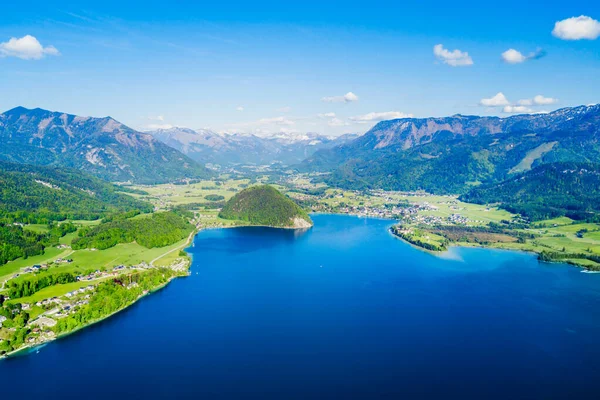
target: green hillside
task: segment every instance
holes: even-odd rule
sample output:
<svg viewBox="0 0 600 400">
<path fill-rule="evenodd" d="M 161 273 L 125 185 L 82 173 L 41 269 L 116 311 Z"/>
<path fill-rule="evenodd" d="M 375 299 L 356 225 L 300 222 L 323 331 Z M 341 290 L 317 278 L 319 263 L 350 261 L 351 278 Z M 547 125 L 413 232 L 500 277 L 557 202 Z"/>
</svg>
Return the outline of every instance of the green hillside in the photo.
<svg viewBox="0 0 600 400">
<path fill-rule="evenodd" d="M 193 227 L 184 216 L 171 212 L 164 212 L 133 219 L 123 219 L 105 223 L 89 228 L 82 228 L 79 232 L 79 237 L 74 239 L 72 243 L 72 249 L 95 248 L 101 250 L 110 248 L 120 243 L 129 243 L 134 242 L 147 248 L 162 247 L 173 244 L 186 237 L 193 231 Z"/>
<path fill-rule="evenodd" d="M 556 163 L 539 166 L 528 172 L 515 176 L 496 184 L 484 185 L 474 188 L 459 198 L 463 201 L 481 204 L 499 203 L 501 207 L 511 212 L 520 214 L 532 220 L 541 220 L 564 216 L 579 220 L 590 220 L 596 218 L 596 213 L 600 212 L 600 164 L 571 162 L 567 163 Z"/>
<path fill-rule="evenodd" d="M 130 196 L 119 192 L 127 190 L 81 172 L 64 168 L 57 168 L 8 163 L 0 161 L 0 220 L 11 222 L 34 223 L 46 223 L 50 221 L 69 219 L 84 219 L 91 220 L 100 218 L 109 214 L 133 210 L 149 212 L 154 208 L 148 203 L 137 200 Z"/>
<path fill-rule="evenodd" d="M 61 237 L 76 230 L 75 226 L 69 222 L 57 223 L 66 220 L 93 220 L 125 212 L 135 215 L 140 212 L 150 212 L 154 207 L 148 203 L 140 201 L 119 192 L 124 189 L 91 176 L 74 170 L 25 165 L 0 162 L 0 265 L 21 257 L 28 257 L 43 254 L 46 247 L 57 245 Z M 47 229 L 36 231 L 23 228 L 27 224 L 47 224 Z"/>
<path fill-rule="evenodd" d="M 312 226 L 312 221 L 306 212 L 290 199 L 271 186 L 267 185 L 255 186 L 243 190 L 231 198 L 219 214 L 221 218 L 247 222 L 253 225 L 262 225 L 275 227 L 296 228 L 306 228 Z"/>
</svg>

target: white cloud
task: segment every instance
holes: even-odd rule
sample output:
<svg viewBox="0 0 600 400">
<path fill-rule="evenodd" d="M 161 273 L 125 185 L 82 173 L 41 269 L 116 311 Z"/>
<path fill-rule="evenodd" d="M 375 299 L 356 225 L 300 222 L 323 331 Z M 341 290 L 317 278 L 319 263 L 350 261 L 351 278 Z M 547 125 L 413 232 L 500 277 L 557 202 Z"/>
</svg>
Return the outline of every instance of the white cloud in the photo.
<svg viewBox="0 0 600 400">
<path fill-rule="evenodd" d="M 455 67 L 468 66 L 473 65 L 473 61 L 467 52 L 463 52 L 457 49 L 450 51 L 444 48 L 442 44 L 438 44 L 434 46 L 433 51 L 434 54 L 438 60 L 448 65 Z"/>
<path fill-rule="evenodd" d="M 276 110 L 277 112 L 286 113 L 291 111 L 291 107 L 287 106 L 286 107 L 282 107 Z"/>
<path fill-rule="evenodd" d="M 583 16 L 576 17 L 572 17 L 561 21 L 557 21 L 552 32 L 553 35 L 558 38 L 564 40 L 582 40 L 580 39 L 595 40 L 600 36 L 600 22 L 587 16 Z"/>
<path fill-rule="evenodd" d="M 335 117 L 328 121 L 328 125 L 332 127 L 345 126 L 349 125 L 348 123 L 338 118 Z"/>
<path fill-rule="evenodd" d="M 145 127 L 149 130 L 172 129 L 174 126 L 170 124 L 149 124 Z"/>
<path fill-rule="evenodd" d="M 164 122 L 165 120 L 164 116 L 160 115 L 156 116 L 152 116 L 148 117 L 148 120 L 155 121 L 159 121 Z"/>
<path fill-rule="evenodd" d="M 511 104 L 502 92 L 498 92 L 494 97 L 481 99 L 480 104 L 484 106 L 491 107 L 495 107 L 508 106 Z"/>
<path fill-rule="evenodd" d="M 321 100 L 324 102 L 342 102 L 346 103 L 358 101 L 358 96 L 351 92 L 349 92 L 342 96 L 335 96 L 323 97 Z"/>
<path fill-rule="evenodd" d="M 237 108 L 236 106 L 236 111 L 244 111 L 244 107 L 242 106 L 238 106 Z"/>
<path fill-rule="evenodd" d="M 533 103 L 537 105 L 547 105 L 554 104 L 558 102 L 558 99 L 547 97 L 545 97 L 541 95 L 538 95 L 533 98 Z"/>
<path fill-rule="evenodd" d="M 517 101 L 516 104 L 511 103 L 502 92 L 500 92 L 491 98 L 483 99 L 480 101 L 480 105 L 488 107 L 503 107 L 503 113 L 541 113 L 541 111 L 533 109 L 529 107 L 536 106 L 550 105 L 557 103 L 558 99 L 542 96 L 544 95 L 537 95 L 531 99 L 522 99 Z"/>
<path fill-rule="evenodd" d="M 516 64 L 521 63 L 527 60 L 527 57 L 525 56 L 520 52 L 512 48 L 502 53 L 502 59 L 507 63 L 512 64 Z"/>
<path fill-rule="evenodd" d="M 405 118 L 410 118 L 414 115 L 401 112 L 395 111 L 389 111 L 387 112 L 373 112 L 366 114 L 348 118 L 352 121 L 359 123 L 364 123 L 375 122 L 385 120 Z"/>
<path fill-rule="evenodd" d="M 6 42 L 0 43 L 0 57 L 15 57 L 26 60 L 38 60 L 48 55 L 51 56 L 57 56 L 61 53 L 53 46 L 49 46 L 43 47 L 39 41 L 34 37 L 30 35 L 27 35 L 21 38 L 12 38 Z"/>
<path fill-rule="evenodd" d="M 256 122 L 257 125 L 271 125 L 269 124 L 284 126 L 291 126 L 295 124 L 295 122 L 284 117 L 276 117 L 272 118 L 265 118 L 261 119 Z"/>
<path fill-rule="evenodd" d="M 512 105 L 508 105 L 503 108 L 503 112 L 506 113 L 532 113 L 535 111 L 530 108 L 525 106 L 519 105 L 514 106 Z"/>
<path fill-rule="evenodd" d="M 546 97 L 542 95 L 537 95 L 532 99 L 523 99 L 518 101 L 517 104 L 523 106 L 544 105 L 549 105 L 554 104 L 558 102 L 558 99 L 549 97 Z"/>
<path fill-rule="evenodd" d="M 543 49 L 539 48 L 534 52 L 528 53 L 530 54 L 525 55 L 520 52 L 516 50 L 511 48 L 501 54 L 503 61 L 509 64 L 517 64 L 522 63 L 529 60 L 535 60 L 543 57 L 547 54 Z"/>
<path fill-rule="evenodd" d="M 336 117 L 336 114 L 333 112 L 327 112 L 329 113 L 324 113 L 318 114 L 316 115 L 320 118 L 332 118 Z"/>
<path fill-rule="evenodd" d="M 351 124 L 337 117 L 335 113 L 333 112 L 326 112 L 328 113 L 323 113 L 317 114 L 317 117 L 321 119 L 328 119 L 327 124 L 328 126 L 333 127 L 347 126 Z"/>
<path fill-rule="evenodd" d="M 515 103 L 511 103 L 501 91 L 494 96 L 480 101 L 480 105 L 488 107 L 503 107 L 502 111 L 505 113 L 544 113 L 547 111 L 541 111 L 530 107 L 534 107 L 554 104 L 558 102 L 558 99 L 537 95 L 531 99 L 523 99 L 519 100 Z"/>
</svg>

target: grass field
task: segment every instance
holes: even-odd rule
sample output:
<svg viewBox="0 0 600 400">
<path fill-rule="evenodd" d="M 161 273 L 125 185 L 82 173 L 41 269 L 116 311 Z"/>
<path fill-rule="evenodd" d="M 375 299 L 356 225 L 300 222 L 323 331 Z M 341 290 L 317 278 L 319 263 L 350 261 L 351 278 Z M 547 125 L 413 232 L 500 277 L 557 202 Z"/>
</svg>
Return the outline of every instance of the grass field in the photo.
<svg viewBox="0 0 600 400">
<path fill-rule="evenodd" d="M 247 186 L 251 181 L 247 179 L 241 180 L 227 180 L 223 182 L 219 181 L 208 180 L 186 185 L 177 185 L 169 184 L 146 186 L 138 186 L 135 188 L 145 191 L 149 195 L 135 195 L 133 196 L 150 202 L 160 209 L 165 209 L 174 206 L 193 203 L 207 203 L 206 195 L 221 195 L 227 200 L 233 196 L 238 191 Z"/>
<path fill-rule="evenodd" d="M 47 247 L 43 255 L 34 256 L 26 259 L 22 258 L 12 261 L 0 267 L 0 283 L 11 277 L 23 268 L 39 264 L 49 264 L 60 258 L 71 258 L 73 262 L 52 265 L 50 269 L 54 271 L 83 273 L 90 270 L 107 270 L 119 265 L 136 265 L 142 262 L 149 262 L 174 249 L 185 247 L 187 237 L 170 246 L 149 249 L 136 243 L 119 244 L 109 249 L 93 251 L 89 249 L 74 250 L 68 249 L 58 249 L 54 247 Z M 160 266 L 167 265 L 179 257 L 179 251 L 174 251 L 155 263 Z M 60 243 L 69 245 L 77 235 L 76 231 L 61 238 Z M 212 221 L 220 220 L 214 213 L 207 215 L 207 220 Z M 99 223 L 95 221 L 84 225 L 90 225 Z M 29 277 L 29 273 L 22 276 Z"/>
<path fill-rule="evenodd" d="M 38 233 L 46 233 L 50 230 L 49 229 L 47 224 L 30 224 L 23 227 L 23 229 L 24 229 Z"/>
<path fill-rule="evenodd" d="M 30 257 L 26 259 L 21 258 L 10 262 L 0 267 L 0 281 L 4 280 L 7 277 L 12 275 L 16 272 L 25 267 L 30 266 L 37 264 L 41 264 L 51 262 L 57 258 L 66 256 L 71 250 L 58 249 L 54 247 L 49 248 L 45 249 L 45 253 L 41 255 Z"/>
<path fill-rule="evenodd" d="M 96 284 L 102 280 L 101 279 L 91 282 L 76 282 L 51 286 L 43 289 L 37 292 L 30 296 L 7 301 L 9 304 L 16 303 L 35 303 L 42 300 L 54 297 L 59 297 L 64 295 L 72 291 L 92 284 L 92 283 Z"/>
<path fill-rule="evenodd" d="M 424 215 L 438 216 L 444 218 L 451 216 L 453 214 L 460 214 L 468 219 L 467 225 L 477 226 L 486 225 L 492 222 L 498 223 L 503 220 L 511 220 L 516 216 L 507 211 L 493 207 L 482 205 L 461 202 L 455 198 L 449 199 L 446 197 L 441 198 L 437 196 L 430 196 L 433 198 L 423 198 L 420 202 L 426 202 L 436 207 L 438 210 L 430 210 L 421 212 Z M 415 199 L 410 200 L 415 202 Z"/>
<path fill-rule="evenodd" d="M 68 257 L 73 259 L 72 267 L 63 267 L 67 270 L 79 266 L 86 269 L 92 268 L 95 269 L 103 269 L 112 268 L 119 265 L 135 265 L 144 262 L 149 262 L 159 256 L 175 248 L 183 246 L 188 238 L 186 238 L 170 246 L 158 248 L 148 249 L 136 243 L 119 244 L 109 249 L 93 251 L 89 249 L 78 250 Z"/>
</svg>

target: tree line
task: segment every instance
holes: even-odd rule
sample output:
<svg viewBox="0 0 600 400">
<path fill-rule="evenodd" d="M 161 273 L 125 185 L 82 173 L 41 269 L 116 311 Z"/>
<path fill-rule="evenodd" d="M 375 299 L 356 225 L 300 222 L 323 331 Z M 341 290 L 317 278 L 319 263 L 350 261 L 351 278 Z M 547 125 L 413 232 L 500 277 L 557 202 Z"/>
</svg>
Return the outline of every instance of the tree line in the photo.
<svg viewBox="0 0 600 400">
<path fill-rule="evenodd" d="M 151 216 L 132 219 L 123 219 L 115 220 L 92 227 L 84 227 L 79 230 L 78 237 L 73 240 L 71 245 L 72 249 L 95 248 L 101 250 L 110 248 L 120 243 L 128 243 L 135 242 L 147 248 L 162 247 L 176 243 L 187 236 L 193 230 L 193 226 L 182 216 L 170 211 L 168 212 L 156 213 Z"/>
</svg>

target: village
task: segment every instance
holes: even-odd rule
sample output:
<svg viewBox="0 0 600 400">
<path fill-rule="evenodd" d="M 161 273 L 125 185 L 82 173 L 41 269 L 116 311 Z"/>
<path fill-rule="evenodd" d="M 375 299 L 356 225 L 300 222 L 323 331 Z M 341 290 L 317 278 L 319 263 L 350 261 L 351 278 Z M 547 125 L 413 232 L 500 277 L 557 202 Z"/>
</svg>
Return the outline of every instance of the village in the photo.
<svg viewBox="0 0 600 400">
<path fill-rule="evenodd" d="M 137 282 L 125 283 L 127 279 L 121 279 L 136 271 L 141 272 L 159 268 L 151 263 L 142 262 L 131 266 L 119 265 L 107 270 L 97 270 L 89 274 L 77 276 L 76 279 L 79 284 L 85 282 L 89 284 L 61 295 L 48 298 L 33 303 L 16 303 L 17 307 L 13 309 L 13 313 L 19 310 L 31 311 L 34 306 L 43 311 L 26 324 L 32 332 L 26 340 L 27 346 L 34 346 L 55 339 L 56 335 L 52 329 L 56 325 L 58 320 L 66 317 L 76 312 L 82 307 L 88 304 L 90 299 L 94 294 L 98 283 L 111 279 L 128 289 L 137 288 Z M 36 265 L 24 268 L 21 272 L 12 277 L 18 277 L 26 274 L 37 273 L 48 268 L 52 265 L 70 261 L 59 258 L 50 264 Z M 181 257 L 175 260 L 166 267 L 179 274 L 189 272 L 189 259 Z M 5 316 L 0 316 L 0 329 L 6 320 Z M 10 297 L 3 295 L 3 302 L 10 301 Z M 144 290 L 143 295 L 148 293 Z"/>
</svg>

